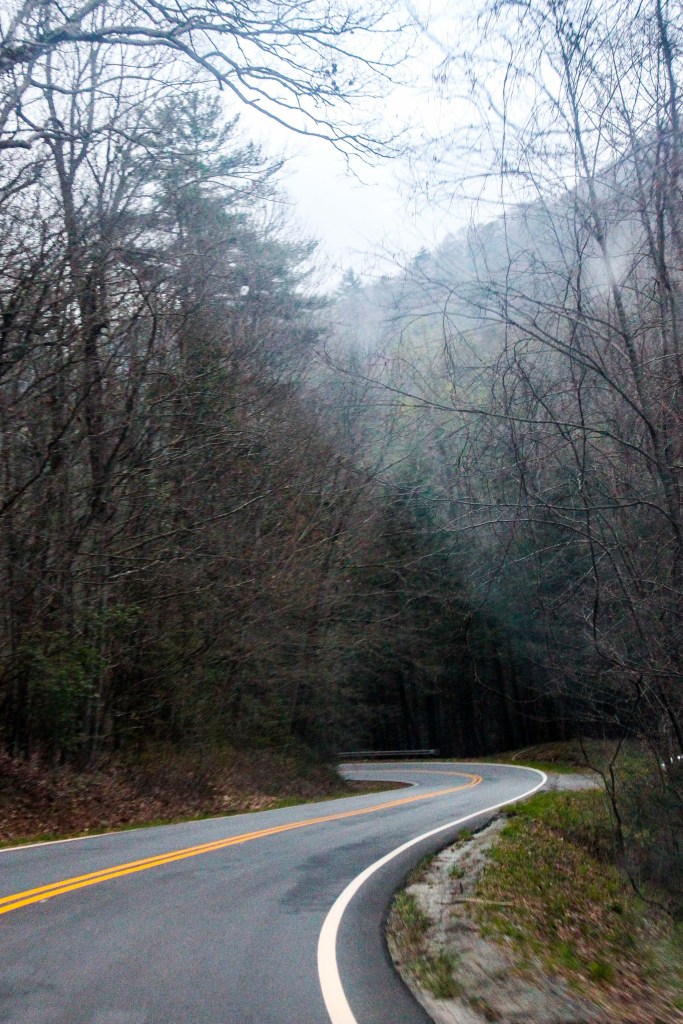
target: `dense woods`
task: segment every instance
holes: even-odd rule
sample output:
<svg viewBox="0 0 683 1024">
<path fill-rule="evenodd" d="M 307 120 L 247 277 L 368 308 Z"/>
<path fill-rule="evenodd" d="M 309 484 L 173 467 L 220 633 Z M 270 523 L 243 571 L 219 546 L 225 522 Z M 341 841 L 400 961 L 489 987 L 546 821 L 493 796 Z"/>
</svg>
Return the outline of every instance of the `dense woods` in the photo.
<svg viewBox="0 0 683 1024">
<path fill-rule="evenodd" d="M 432 187 L 446 190 L 451 201 L 477 188 L 482 204 L 494 199 L 503 212 L 444 240 L 439 251 L 418 253 L 401 276 L 375 288 L 390 321 L 384 339 L 398 355 L 390 374 L 376 375 L 419 426 L 440 524 L 459 540 L 467 596 L 494 615 L 517 659 L 526 655 L 525 680 L 535 679 L 577 732 L 598 731 L 614 740 L 613 757 L 602 769 L 621 845 L 636 879 L 655 876 L 675 891 L 679 908 L 683 891 L 683 680 L 681 675 L 683 462 L 681 293 L 682 279 L 680 78 L 683 31 L 680 6 L 655 0 L 651 3 L 491 3 L 480 11 L 476 46 L 448 53 L 438 75 L 441 88 L 468 98 L 468 114 L 451 138 L 434 141 Z M 634 748 L 641 752 L 637 777 L 627 781 L 624 765 Z"/>
<path fill-rule="evenodd" d="M 227 117 L 209 79 L 235 84 L 224 66 L 199 76 L 212 26 L 196 40 L 195 29 L 170 32 L 151 48 L 136 45 L 150 27 L 111 28 L 128 5 L 96 4 L 64 30 L 61 7 L 24 7 L 5 24 L 0 309 L 2 323 L 1 648 L 0 721 L 8 754 L 89 765 L 102 756 L 160 741 L 176 746 L 302 743 L 331 754 L 343 744 L 432 745 L 468 753 L 524 738 L 528 727 L 497 686 L 481 688 L 481 676 L 513 685 L 514 659 L 500 654 L 497 627 L 484 615 L 474 615 L 457 581 L 458 568 L 417 485 L 383 474 L 381 423 L 368 443 L 361 430 L 363 396 L 315 362 L 327 333 L 321 300 L 306 283 L 314 246 L 296 239 L 278 214 L 278 165 L 242 136 L 237 117 Z M 342 38 L 352 27 L 332 14 L 316 31 Z M 184 68 L 167 56 L 187 36 Z M 297 37 L 303 46 L 316 35 L 311 22 Z M 271 51 L 273 80 L 281 81 L 277 55 Z M 303 88 L 293 69 L 289 90 Z M 515 682 L 524 703 L 528 682 Z"/>
<path fill-rule="evenodd" d="M 316 245 L 297 237 L 280 212 L 279 164 L 244 136 L 235 102 L 257 103 L 265 115 L 351 152 L 376 153 L 388 144 L 347 112 L 398 59 L 366 48 L 399 26 L 382 10 L 361 14 L 300 3 L 158 5 L 154 24 L 141 4 L 104 0 L 84 5 L 18 4 L 1 16 L 0 195 L 0 730 L 7 755 L 87 766 L 104 757 L 161 742 L 175 747 L 304 745 L 330 755 L 342 747 L 439 747 L 444 754 L 475 755 L 579 733 L 640 741 L 651 757 L 650 791 L 667 829 L 645 822 L 680 863 L 683 614 L 681 226 L 680 12 L 666 4 L 494 3 L 480 13 L 476 46 L 447 54 L 437 77 L 442 93 L 468 82 L 468 134 L 436 139 L 429 166 L 451 198 L 478 178 L 486 198 L 494 180 L 498 210 L 372 286 L 349 274 L 332 297 L 312 286 Z M 615 777 L 606 773 L 619 817 Z"/>
</svg>

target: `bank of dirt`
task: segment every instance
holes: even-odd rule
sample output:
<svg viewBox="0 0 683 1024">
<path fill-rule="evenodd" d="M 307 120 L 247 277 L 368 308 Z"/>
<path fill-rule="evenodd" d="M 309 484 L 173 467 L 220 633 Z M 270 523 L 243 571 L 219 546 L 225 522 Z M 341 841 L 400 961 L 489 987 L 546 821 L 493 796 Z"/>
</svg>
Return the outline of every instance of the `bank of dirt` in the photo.
<svg viewBox="0 0 683 1024">
<path fill-rule="evenodd" d="M 683 1024 L 683 1003 L 679 1009 L 675 991 L 659 992 L 656 984 L 639 987 L 626 962 L 614 978 L 582 984 L 580 975 L 566 969 L 551 970 L 541 952 L 528 954 L 534 942 L 525 942 L 523 956 L 518 943 L 498 928 L 488 927 L 492 911 L 497 919 L 514 919 L 513 908 L 528 897 L 522 891 L 494 892 L 495 900 L 481 883 L 508 821 L 502 814 L 479 832 L 460 841 L 421 866 L 410 877 L 405 890 L 396 897 L 388 920 L 387 937 L 394 963 L 408 985 L 437 1024 L 617 1024 Z M 549 778 L 550 789 L 581 789 L 595 785 L 588 777 L 560 775 Z M 532 869 L 528 875 L 531 886 L 534 878 Z"/>
<path fill-rule="evenodd" d="M 312 801 L 393 787 L 383 783 L 360 783 L 343 781 L 332 767 L 307 758 L 266 749 L 183 754 L 158 747 L 131 758 L 110 758 L 84 772 L 66 766 L 50 767 L 39 761 L 23 762 L 0 754 L 0 844 L 97 832 L 116 828 L 267 809 L 287 803 Z"/>
</svg>

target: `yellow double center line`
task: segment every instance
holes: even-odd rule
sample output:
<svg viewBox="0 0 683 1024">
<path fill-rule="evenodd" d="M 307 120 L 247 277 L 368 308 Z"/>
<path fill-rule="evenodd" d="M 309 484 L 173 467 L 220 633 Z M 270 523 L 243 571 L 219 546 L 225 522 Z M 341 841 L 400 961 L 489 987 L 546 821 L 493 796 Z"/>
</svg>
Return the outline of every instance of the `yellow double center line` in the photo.
<svg viewBox="0 0 683 1024">
<path fill-rule="evenodd" d="M 482 782 L 482 776 L 458 772 L 450 773 L 470 780 L 461 785 L 419 794 L 363 808 L 323 816 L 264 829 L 122 864 L 56 882 L 0 898 L 0 914 L 7 913 L 28 905 L 44 901 L 69 892 L 135 873 L 148 870 L 178 861 L 285 832 L 380 811 L 431 798 L 443 796 L 475 786 Z"/>
</svg>

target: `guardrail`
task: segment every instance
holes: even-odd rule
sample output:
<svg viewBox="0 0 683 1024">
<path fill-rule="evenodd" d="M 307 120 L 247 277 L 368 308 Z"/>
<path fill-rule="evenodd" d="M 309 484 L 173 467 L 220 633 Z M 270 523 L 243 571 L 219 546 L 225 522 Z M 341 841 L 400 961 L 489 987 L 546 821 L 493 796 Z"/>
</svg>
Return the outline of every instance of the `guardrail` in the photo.
<svg viewBox="0 0 683 1024">
<path fill-rule="evenodd" d="M 338 753 L 338 758 L 345 760 L 356 760 L 384 758 L 404 758 L 435 757 L 440 755 L 440 749 L 415 749 L 413 750 L 373 750 L 343 751 Z"/>
</svg>

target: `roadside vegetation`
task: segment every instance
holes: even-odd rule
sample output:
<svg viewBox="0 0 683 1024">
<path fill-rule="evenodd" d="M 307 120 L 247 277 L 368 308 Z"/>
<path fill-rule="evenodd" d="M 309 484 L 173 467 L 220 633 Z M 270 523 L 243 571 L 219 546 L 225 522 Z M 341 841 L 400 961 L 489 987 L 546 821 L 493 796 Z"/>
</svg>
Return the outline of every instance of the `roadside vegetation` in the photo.
<svg viewBox="0 0 683 1024">
<path fill-rule="evenodd" d="M 396 895 L 392 905 L 388 926 L 394 948 L 398 950 L 405 970 L 419 986 L 426 989 L 438 998 L 449 998 L 459 994 L 460 988 L 453 975 L 455 963 L 451 954 L 445 949 L 430 950 L 427 945 L 427 934 L 430 924 L 430 917 L 420 906 L 415 896 L 404 890 Z M 428 862 L 415 869 L 422 872 L 429 866 Z"/>
<path fill-rule="evenodd" d="M 47 768 L 41 761 L 21 762 L 0 754 L 0 847 L 29 842 L 261 810 L 394 788 L 392 783 L 345 781 L 334 769 L 305 751 L 241 750 L 224 748 L 199 754 L 156 745 L 134 758 L 103 760 L 88 772 L 77 771 L 68 765 Z"/>
<path fill-rule="evenodd" d="M 473 834 L 465 829 L 441 865 L 443 855 L 422 860 L 394 900 L 388 922 L 388 939 L 398 967 L 418 989 L 438 999 L 455 998 L 487 1020 L 500 1020 L 496 1006 L 525 986 L 541 992 L 529 1022 L 555 1020 L 558 999 L 577 1000 L 577 1019 L 594 1019 L 610 1024 L 672 1024 L 683 1020 L 683 916 L 681 912 L 680 808 L 661 805 L 672 787 L 652 772 L 651 760 L 637 743 L 576 742 L 547 744 L 501 755 L 499 762 L 540 767 L 559 776 L 581 769 L 601 784 L 589 789 L 562 791 L 571 781 L 554 780 L 561 791 L 544 791 L 503 811 L 504 825 L 484 853 L 471 854 Z M 486 961 L 487 952 L 475 954 L 468 936 L 473 925 L 480 939 L 497 947 L 512 987 L 509 994 L 483 989 L 473 975 L 468 955 Z M 542 992 L 553 990 L 553 1006 L 542 1007 Z M 680 769 L 677 762 L 659 770 L 665 776 Z M 422 904 L 423 885 L 433 894 Z"/>
<path fill-rule="evenodd" d="M 561 742 L 540 743 L 521 749 L 500 753 L 489 758 L 492 762 L 530 767 L 546 772 L 565 774 L 596 771 L 594 764 L 598 759 L 602 765 L 613 746 L 607 742 L 590 741 L 586 742 L 578 739 Z"/>
<path fill-rule="evenodd" d="M 617 835 L 605 794 L 599 790 L 575 793 L 542 793 L 507 811 L 508 822 L 476 889 L 473 915 L 483 934 L 505 944 L 513 952 L 518 970 L 534 973 L 540 968 L 550 976 L 559 975 L 605 1010 L 605 1019 L 614 1022 L 672 1022 L 683 1008 L 683 927 L 666 911 L 672 900 L 668 892 L 645 882 L 638 891 L 623 869 Z"/>
</svg>

